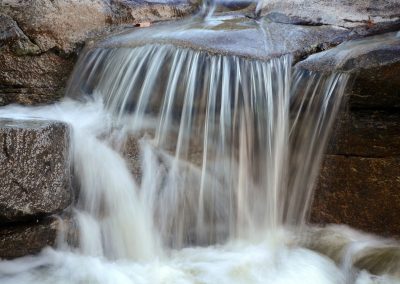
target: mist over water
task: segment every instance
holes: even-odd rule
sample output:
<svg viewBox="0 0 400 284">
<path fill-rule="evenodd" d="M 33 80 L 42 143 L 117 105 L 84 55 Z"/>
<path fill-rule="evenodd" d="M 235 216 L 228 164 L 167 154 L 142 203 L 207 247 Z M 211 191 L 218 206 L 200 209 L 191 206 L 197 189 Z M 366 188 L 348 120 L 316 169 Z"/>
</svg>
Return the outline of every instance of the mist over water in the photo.
<svg viewBox="0 0 400 284">
<path fill-rule="evenodd" d="M 79 230 L 77 243 L 68 243 L 68 223 L 57 249 L 47 248 L 38 255 L 0 262 L 0 283 L 300 283 L 399 283 L 398 263 L 382 252 L 399 252 L 398 243 L 362 234 L 345 227 L 312 228 L 306 225 L 315 181 L 330 131 L 344 99 L 344 91 L 348 78 L 348 74 L 322 74 L 293 70 L 291 57 L 287 55 L 267 60 L 255 60 L 241 56 L 212 54 L 208 52 L 166 44 L 136 44 L 132 46 L 118 45 L 131 39 L 130 34 L 117 37 L 86 51 L 80 58 L 69 84 L 66 99 L 55 105 L 39 107 L 8 106 L 0 109 L 0 117 L 19 119 L 51 119 L 65 121 L 71 126 L 72 166 L 80 193 L 71 212 Z M 139 175 L 133 175 L 128 161 L 122 153 L 133 142 L 139 158 L 134 161 L 141 170 Z M 380 271 L 375 263 L 385 263 Z"/>
</svg>

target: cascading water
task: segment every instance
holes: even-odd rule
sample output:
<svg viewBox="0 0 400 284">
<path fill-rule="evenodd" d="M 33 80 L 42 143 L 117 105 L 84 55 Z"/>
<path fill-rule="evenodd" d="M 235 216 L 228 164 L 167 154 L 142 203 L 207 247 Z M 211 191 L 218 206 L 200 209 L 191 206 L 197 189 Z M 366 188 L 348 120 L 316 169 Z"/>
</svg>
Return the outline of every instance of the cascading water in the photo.
<svg viewBox="0 0 400 284">
<path fill-rule="evenodd" d="M 362 240 L 362 246 L 352 248 L 345 256 L 341 267 L 326 257 L 303 247 L 317 248 L 319 229 L 310 229 L 305 225 L 312 197 L 313 187 L 329 133 L 342 103 L 348 74 L 316 74 L 292 69 L 292 58 L 288 55 L 272 58 L 253 59 L 243 55 L 219 54 L 165 41 L 169 36 L 180 37 L 183 31 L 166 31 L 146 35 L 149 42 L 139 39 L 133 42 L 131 34 L 121 34 L 108 39 L 85 52 L 76 67 L 67 92 L 70 98 L 54 106 L 27 108 L 12 106 L 0 109 L 0 117 L 20 118 L 36 117 L 66 121 L 72 126 L 73 166 L 80 192 L 73 214 L 79 228 L 79 239 L 76 245 L 61 243 L 58 250 L 46 249 L 38 256 L 0 262 L 0 283 L 273 283 L 396 283 L 395 274 L 377 277 L 353 267 L 352 258 L 370 246 L 387 248 L 393 244 L 358 235 L 344 228 L 331 229 L 334 233 L 349 232 L 331 241 L 333 246 L 340 242 L 344 247 L 353 241 Z M 124 145 L 133 141 L 139 145 L 141 176 L 134 178 L 121 155 Z"/>
</svg>

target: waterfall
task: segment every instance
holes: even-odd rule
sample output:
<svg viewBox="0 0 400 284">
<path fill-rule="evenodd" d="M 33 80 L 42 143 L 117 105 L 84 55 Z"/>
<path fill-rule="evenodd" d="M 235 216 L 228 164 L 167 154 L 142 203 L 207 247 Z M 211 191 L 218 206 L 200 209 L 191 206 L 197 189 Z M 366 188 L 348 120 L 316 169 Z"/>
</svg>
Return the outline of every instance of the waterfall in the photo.
<svg viewBox="0 0 400 284">
<path fill-rule="evenodd" d="M 290 55 L 263 61 L 232 56 L 212 55 L 204 52 L 164 45 L 146 45 L 133 48 L 98 48 L 87 52 L 76 69 L 68 91 L 71 96 L 88 97 L 104 101 L 106 110 L 115 118 L 115 127 L 123 132 L 119 137 L 132 136 L 140 140 L 143 174 L 139 191 L 153 215 L 164 245 L 180 248 L 190 245 L 208 245 L 238 238 L 260 237 L 283 226 L 304 224 L 312 197 L 312 192 L 322 155 L 332 124 L 341 104 L 347 78 L 346 74 L 321 75 L 306 73 L 300 71 L 292 72 L 292 61 Z"/>
<path fill-rule="evenodd" d="M 0 283 L 286 283 L 376 283 L 396 283 L 390 275 L 374 276 L 353 266 L 354 259 L 370 246 L 390 248 L 388 244 L 341 227 L 325 230 L 308 227 L 307 219 L 312 200 L 314 186 L 327 142 L 336 117 L 343 103 L 348 74 L 321 74 L 294 69 L 291 55 L 271 56 L 249 56 L 247 52 L 218 52 L 200 47 L 196 48 L 168 38 L 180 39 L 186 27 L 176 30 L 172 27 L 132 33 L 124 33 L 113 36 L 85 50 L 75 68 L 67 89 L 67 98 L 55 105 L 39 107 L 10 106 L 0 110 L 0 117 L 54 119 L 65 121 L 71 125 L 72 164 L 78 196 L 71 213 L 77 224 L 77 243 L 70 243 L 64 238 L 57 249 L 46 248 L 38 256 L 0 262 Z M 324 247 L 319 243 L 325 237 L 333 248 L 348 246 L 352 251 L 343 249 L 343 268 L 330 259 L 307 248 Z M 126 147 L 131 143 L 129 148 L 134 159 L 127 162 Z M 128 162 L 140 170 L 134 173 Z M 353 245 L 358 240 L 362 240 L 362 246 Z"/>
</svg>

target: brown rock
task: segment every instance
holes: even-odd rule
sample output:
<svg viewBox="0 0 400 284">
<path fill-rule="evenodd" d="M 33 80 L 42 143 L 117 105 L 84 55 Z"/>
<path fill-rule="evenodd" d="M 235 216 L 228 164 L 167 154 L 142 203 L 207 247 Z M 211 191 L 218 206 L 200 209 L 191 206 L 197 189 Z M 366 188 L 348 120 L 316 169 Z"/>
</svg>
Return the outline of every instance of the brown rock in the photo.
<svg viewBox="0 0 400 284">
<path fill-rule="evenodd" d="M 82 45 L 87 41 L 109 33 L 119 25 L 127 25 L 131 27 L 137 23 L 158 21 L 178 18 L 193 12 L 197 4 L 185 0 L 160 2 L 151 1 L 107 0 L 84 0 L 80 1 L 64 0 L 41 0 L 23 1 L 5 0 L 0 2 L 0 106 L 14 102 L 26 104 L 48 103 L 56 101 L 63 95 L 65 86 Z"/>
<path fill-rule="evenodd" d="M 124 157 L 127 162 L 128 166 L 136 181 L 139 183 L 141 182 L 142 174 L 140 155 L 140 151 L 138 138 L 132 135 L 128 135 L 123 143 L 122 148 L 121 146 L 121 151 Z"/>
<path fill-rule="evenodd" d="M 50 214 L 61 211 L 70 205 L 72 197 L 70 185 L 69 152 L 69 127 L 62 122 L 33 120 L 21 121 L 2 119 L 0 125 L 0 222 L 11 222 L 36 218 L 41 215 Z"/>
<path fill-rule="evenodd" d="M 365 69 L 359 71 L 350 92 L 350 104 L 352 108 L 400 108 L 400 62 L 392 64 Z"/>
<path fill-rule="evenodd" d="M 11 102 L 25 103 L 25 104 L 53 102 L 62 96 L 62 93 L 74 64 L 74 58 L 67 59 L 59 56 L 52 52 L 48 52 L 35 56 L 18 56 L 8 52 L 0 53 L 0 105 L 4 105 Z"/>
<path fill-rule="evenodd" d="M 44 52 L 54 48 L 60 50 L 64 53 L 69 53 L 73 52 L 79 44 L 84 42 L 89 37 L 99 33 L 103 33 L 105 29 L 116 24 L 134 24 L 142 22 L 150 22 L 173 19 L 181 17 L 193 12 L 195 7 L 191 1 L 168 1 L 164 2 L 148 1 L 112 0 L 83 0 L 79 1 L 65 0 L 40 0 L 24 1 L 4 0 L 0 5 L 2 12 L 6 14 L 18 22 L 19 26 L 35 43 Z"/>
<path fill-rule="evenodd" d="M 392 236 L 400 236 L 400 220 L 398 213 L 400 210 L 400 157 L 384 158 L 368 158 L 327 155 L 321 172 L 319 181 L 316 189 L 314 202 L 312 207 L 311 218 L 311 222 L 322 224 L 328 223 L 347 224 L 355 228 L 374 233 Z"/>
<path fill-rule="evenodd" d="M 144 22 L 154 22 L 164 20 L 171 20 L 184 17 L 185 16 L 193 13 L 197 8 L 198 4 L 196 0 L 179 0 L 157 1 L 144 1 L 122 0 L 115 0 L 111 2 L 111 10 L 113 11 L 112 20 L 115 23 L 131 23 L 136 24 Z"/>
<path fill-rule="evenodd" d="M 4 0 L 1 5 L 4 13 L 10 16 L 17 21 L 21 29 L 39 46 L 42 51 L 46 51 L 53 48 L 57 48 L 67 53 L 73 51 L 78 42 L 83 42 L 87 36 L 87 32 L 96 29 L 100 29 L 106 27 L 107 11 L 107 7 L 104 1 L 100 0 L 86 1 L 57 0 L 53 1 L 41 0 L 24 1 Z"/>
<path fill-rule="evenodd" d="M 73 223 L 69 218 L 63 217 L 47 217 L 47 218 L 29 223 L 14 224 L 0 227 L 0 259 L 10 259 L 38 253 L 44 248 L 48 246 L 56 246 L 58 238 L 62 238 L 64 235 L 68 238 L 73 230 Z"/>
<path fill-rule="evenodd" d="M 10 17 L 4 14 L 0 14 L 0 51 L 8 48 L 14 53 L 18 55 L 22 55 L 35 54 L 39 53 L 40 51 L 39 47 L 31 42 L 30 40 L 23 32 L 18 26 L 16 22 Z"/>
<path fill-rule="evenodd" d="M 363 110 L 350 111 L 343 114 L 328 147 L 328 154 L 352 156 L 373 157 L 381 157 L 400 156 L 400 113 L 393 111 Z"/>
</svg>

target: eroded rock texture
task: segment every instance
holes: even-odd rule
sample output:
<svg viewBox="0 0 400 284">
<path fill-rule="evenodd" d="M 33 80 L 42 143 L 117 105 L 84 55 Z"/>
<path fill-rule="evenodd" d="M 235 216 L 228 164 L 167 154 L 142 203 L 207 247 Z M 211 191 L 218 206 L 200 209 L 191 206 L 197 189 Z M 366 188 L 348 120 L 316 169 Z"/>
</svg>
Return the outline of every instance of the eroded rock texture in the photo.
<svg viewBox="0 0 400 284">
<path fill-rule="evenodd" d="M 69 76 L 77 59 L 77 55 L 86 41 L 108 33 L 115 28 L 132 27 L 140 23 L 174 19 L 182 17 L 193 12 L 196 8 L 198 3 L 184 0 L 158 1 L 106 0 L 86 0 L 82 1 L 60 0 L 41 0 L 25 1 L 5 0 L 0 2 L 0 105 L 4 105 L 14 102 L 26 104 L 37 104 L 54 102 L 62 97 Z"/>
</svg>

